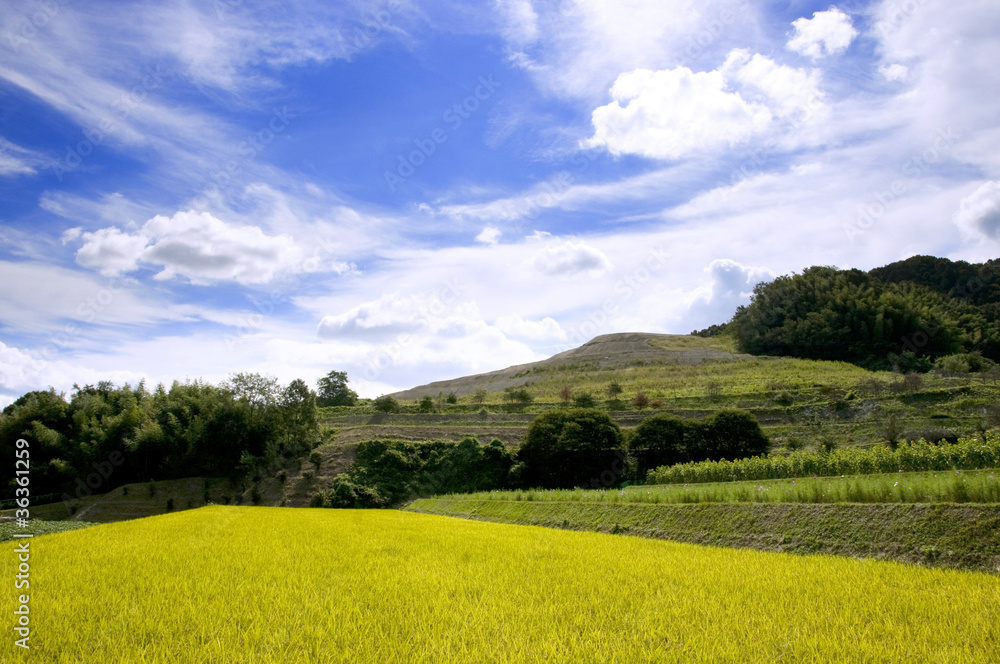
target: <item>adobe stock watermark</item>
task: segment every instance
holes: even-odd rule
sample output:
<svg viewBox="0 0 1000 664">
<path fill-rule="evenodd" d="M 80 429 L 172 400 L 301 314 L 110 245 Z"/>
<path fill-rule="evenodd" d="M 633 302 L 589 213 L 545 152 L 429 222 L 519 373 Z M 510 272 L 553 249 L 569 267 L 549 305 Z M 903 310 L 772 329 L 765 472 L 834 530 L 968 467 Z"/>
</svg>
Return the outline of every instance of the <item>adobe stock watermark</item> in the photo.
<svg viewBox="0 0 1000 664">
<path fill-rule="evenodd" d="M 728 8 L 723 8 L 716 17 L 702 23 L 697 30 L 689 34 L 688 45 L 685 50 L 685 54 L 689 60 L 694 60 L 703 54 L 713 44 L 719 39 L 726 30 L 736 19 L 735 14 Z"/>
<path fill-rule="evenodd" d="M 933 0 L 904 0 L 891 6 L 887 14 L 887 20 L 881 21 L 877 24 L 877 29 L 881 31 L 885 36 L 888 33 L 890 28 L 897 29 L 901 28 L 919 9 L 929 4 Z"/>
<path fill-rule="evenodd" d="M 83 130 L 83 138 L 74 145 L 66 145 L 66 156 L 53 168 L 58 179 L 61 183 L 65 175 L 77 169 L 95 150 L 120 129 L 120 123 L 125 121 L 137 107 L 145 101 L 150 92 L 161 87 L 163 80 L 163 75 L 159 64 L 146 68 L 146 74 L 142 77 L 141 82 L 122 95 L 112 103 L 113 116 L 101 119 L 98 123 Z"/>
<path fill-rule="evenodd" d="M 235 148 L 235 156 L 214 170 L 200 189 L 200 195 L 193 205 L 196 210 L 203 211 L 208 205 L 209 199 L 216 198 L 233 184 L 238 174 L 276 139 L 278 135 L 285 131 L 294 117 L 289 111 L 287 106 L 272 109 L 271 115 L 262 128 L 246 136 Z"/>
<path fill-rule="evenodd" d="M 98 319 L 101 315 L 114 301 L 117 295 L 124 290 L 124 284 L 127 280 L 119 276 L 109 280 L 107 284 L 79 303 L 74 311 L 78 319 L 86 323 L 91 323 Z M 81 328 L 77 323 L 70 323 L 47 338 L 44 345 L 39 349 L 29 365 L 36 375 L 45 369 L 55 358 L 60 351 L 73 347 Z"/>
<path fill-rule="evenodd" d="M 33 4 L 35 9 L 26 15 L 22 16 L 8 37 L 10 48 L 16 52 L 20 52 L 21 47 L 38 37 L 40 31 L 45 30 L 51 22 L 60 12 L 62 7 L 71 4 L 72 0 L 42 0 Z"/>
<path fill-rule="evenodd" d="M 635 295 L 649 284 L 658 270 L 667 264 L 668 253 L 660 248 L 652 248 L 642 263 L 626 274 L 615 281 L 614 290 L 617 298 L 604 300 L 600 306 L 590 311 L 582 322 L 570 329 L 567 343 L 562 350 L 569 350 L 592 339 L 601 331 L 609 328 L 614 317 L 618 315 L 620 305 L 631 300 Z"/>
<path fill-rule="evenodd" d="M 243 342 L 258 332 L 267 318 L 273 315 L 278 305 L 289 298 L 291 292 L 303 283 L 307 275 L 318 273 L 325 258 L 334 255 L 335 245 L 320 237 L 317 241 L 319 247 L 313 255 L 305 259 L 293 270 L 274 282 L 274 286 L 260 299 L 251 297 L 250 299 L 256 312 L 243 315 L 233 334 L 226 334 L 223 339 L 228 351 L 232 352 Z"/>
<path fill-rule="evenodd" d="M 901 351 L 908 351 L 918 356 L 920 351 L 926 347 L 941 329 L 941 324 L 931 321 L 911 336 L 904 336 L 900 338 Z M 954 291 L 959 299 L 969 298 L 974 296 L 995 279 L 994 273 L 984 271 L 985 266 L 981 266 L 977 275 L 964 284 L 956 284 Z"/>
<path fill-rule="evenodd" d="M 124 464 L 126 460 L 124 455 L 121 451 L 115 450 L 109 455 L 105 461 L 90 463 L 94 471 L 90 473 L 84 478 L 77 478 L 72 494 L 68 492 L 62 494 L 59 500 L 64 501 L 80 500 L 91 495 L 96 492 L 107 484 L 115 470 Z"/>
<path fill-rule="evenodd" d="M 932 140 L 924 150 L 912 156 L 903 166 L 901 170 L 904 176 L 893 181 L 886 187 L 872 195 L 868 201 L 857 208 L 857 216 L 852 223 L 845 224 L 844 231 L 847 238 L 853 243 L 858 236 L 870 230 L 875 223 L 880 220 L 926 171 L 950 152 L 959 138 L 950 126 L 936 131 Z"/>
<path fill-rule="evenodd" d="M 393 341 L 375 350 L 367 356 L 366 363 L 363 373 L 365 379 L 373 381 L 380 377 L 382 373 L 395 365 L 400 359 L 404 351 L 413 345 L 415 339 L 413 335 L 401 332 Z M 425 327 L 431 327 L 435 320 L 440 320 L 454 307 L 462 293 L 461 283 L 455 278 L 446 279 L 444 284 L 433 296 L 429 304 L 423 308 L 416 322 Z"/>
<path fill-rule="evenodd" d="M 443 112 L 441 118 L 446 127 L 437 126 L 426 137 L 414 139 L 415 148 L 407 154 L 397 155 L 397 165 L 394 171 L 385 170 L 383 176 L 389 189 L 393 192 L 419 169 L 437 151 L 439 146 L 445 143 L 451 134 L 459 130 L 462 126 L 494 93 L 500 85 L 491 74 L 487 76 L 480 76 L 472 93 L 461 101 L 453 104 Z"/>
<path fill-rule="evenodd" d="M 14 588 L 25 593 L 17 596 L 16 601 L 17 608 L 13 612 L 15 618 L 14 633 L 22 638 L 14 640 L 15 646 L 30 650 L 29 640 L 31 635 L 30 600 L 30 567 L 31 553 L 29 540 L 33 535 L 29 532 L 16 532 L 12 535 L 18 542 L 12 552 L 18 557 L 14 584 Z M 28 528 L 30 516 L 30 444 L 28 440 L 21 438 L 15 441 L 15 495 L 16 503 L 15 518 L 18 527 L 24 529 Z"/>
</svg>

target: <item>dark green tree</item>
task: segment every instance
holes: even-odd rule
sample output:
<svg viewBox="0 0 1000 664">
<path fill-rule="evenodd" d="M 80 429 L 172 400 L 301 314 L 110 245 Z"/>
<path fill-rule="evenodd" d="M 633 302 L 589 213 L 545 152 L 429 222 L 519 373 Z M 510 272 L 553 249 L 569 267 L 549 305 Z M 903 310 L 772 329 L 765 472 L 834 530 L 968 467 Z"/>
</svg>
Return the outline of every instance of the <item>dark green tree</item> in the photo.
<svg viewBox="0 0 1000 664">
<path fill-rule="evenodd" d="M 317 403 L 320 407 L 337 406 L 352 406 L 356 404 L 358 395 L 348 387 L 348 378 L 346 372 L 338 371 L 332 371 L 318 380 Z"/>
<path fill-rule="evenodd" d="M 619 483 L 626 470 L 622 436 L 619 426 L 606 412 L 595 409 L 572 409 L 546 412 L 533 420 L 518 452 L 517 459 L 521 465 L 521 481 L 528 486 L 549 488 L 592 487 L 607 487 Z"/>
</svg>

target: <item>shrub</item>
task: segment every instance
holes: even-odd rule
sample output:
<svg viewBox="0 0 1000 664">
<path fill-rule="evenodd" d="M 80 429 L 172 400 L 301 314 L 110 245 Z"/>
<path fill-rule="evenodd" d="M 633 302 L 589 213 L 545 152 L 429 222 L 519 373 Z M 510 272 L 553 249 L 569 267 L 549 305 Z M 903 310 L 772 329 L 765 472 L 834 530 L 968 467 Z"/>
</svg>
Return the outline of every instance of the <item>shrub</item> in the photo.
<svg viewBox="0 0 1000 664">
<path fill-rule="evenodd" d="M 590 392 L 582 392 L 573 397 L 573 402 L 576 407 L 581 408 L 594 408 L 597 404 L 597 400 Z"/>
<path fill-rule="evenodd" d="M 322 463 L 323 459 L 322 453 L 317 449 L 315 449 L 310 452 L 309 456 L 309 460 L 316 468 L 318 470 Z"/>
<path fill-rule="evenodd" d="M 417 412 L 422 413 L 433 413 L 435 410 L 434 399 L 430 395 L 426 395 L 420 399 L 417 408 Z"/>
<path fill-rule="evenodd" d="M 399 413 L 401 409 L 397 400 L 390 395 L 385 395 L 375 398 L 373 406 L 377 412 L 388 413 Z"/>
<path fill-rule="evenodd" d="M 166 511 L 169 512 L 173 510 L 174 508 L 174 500 L 171 496 L 166 502 Z"/>
</svg>

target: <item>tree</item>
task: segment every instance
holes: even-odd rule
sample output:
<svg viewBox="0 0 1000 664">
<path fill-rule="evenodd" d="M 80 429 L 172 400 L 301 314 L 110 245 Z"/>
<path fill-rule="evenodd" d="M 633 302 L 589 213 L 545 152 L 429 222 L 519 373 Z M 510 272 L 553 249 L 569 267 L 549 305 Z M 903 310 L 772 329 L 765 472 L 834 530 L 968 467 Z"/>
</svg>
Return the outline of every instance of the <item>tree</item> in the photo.
<svg viewBox="0 0 1000 664">
<path fill-rule="evenodd" d="M 643 420 L 631 433 L 629 440 L 629 451 L 636 461 L 636 477 L 641 481 L 649 470 L 663 466 L 667 466 L 690 461 L 690 455 L 685 444 L 685 435 L 687 428 L 685 422 L 676 416 L 668 414 L 657 414 Z"/>
<path fill-rule="evenodd" d="M 519 449 L 517 459 L 523 466 L 521 470 L 522 482 L 528 486 L 551 488 L 566 488 L 581 486 L 596 488 L 614 486 L 626 472 L 622 433 L 617 424 L 606 412 L 595 409 L 573 409 L 546 412 L 533 420 Z"/>
<path fill-rule="evenodd" d="M 765 454 L 770 446 L 770 441 L 763 433 L 754 415 L 747 411 L 728 409 L 719 411 L 704 420 L 687 422 L 684 440 L 691 461 L 716 460 L 726 459 L 731 461 Z"/>
<path fill-rule="evenodd" d="M 608 398 L 611 401 L 617 402 L 620 396 L 623 392 L 623 388 L 617 381 L 613 381 L 608 386 L 606 390 Z"/>
<path fill-rule="evenodd" d="M 564 385 L 560 390 L 559 395 L 560 398 L 563 403 L 568 403 L 572 400 L 573 394 L 572 388 L 568 385 Z"/>
<path fill-rule="evenodd" d="M 435 406 L 434 399 L 430 395 L 426 395 L 419 400 L 417 411 L 420 413 L 433 413 L 435 410 Z"/>
<path fill-rule="evenodd" d="M 632 403 L 634 407 L 641 411 L 650 405 L 650 399 L 645 393 L 640 391 L 636 394 L 632 400 Z"/>
<path fill-rule="evenodd" d="M 532 403 L 534 396 L 525 388 L 521 388 L 507 387 L 504 392 L 504 400 L 509 403 L 511 408 L 515 408 L 520 409 Z"/>
<path fill-rule="evenodd" d="M 318 380 L 317 403 L 320 407 L 335 406 L 351 406 L 355 405 L 358 397 L 357 393 L 347 387 L 348 379 L 346 372 L 338 371 L 332 371 Z"/>
<path fill-rule="evenodd" d="M 592 408 L 597 406 L 597 400 L 590 392 L 582 392 L 573 397 L 574 405 L 579 408 Z"/>
</svg>

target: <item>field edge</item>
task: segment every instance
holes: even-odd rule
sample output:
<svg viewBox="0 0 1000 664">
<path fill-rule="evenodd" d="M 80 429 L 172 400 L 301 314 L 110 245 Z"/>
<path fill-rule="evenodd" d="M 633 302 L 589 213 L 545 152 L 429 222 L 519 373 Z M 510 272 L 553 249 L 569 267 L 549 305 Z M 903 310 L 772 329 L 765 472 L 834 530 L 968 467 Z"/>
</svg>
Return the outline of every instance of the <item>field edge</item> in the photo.
<svg viewBox="0 0 1000 664">
<path fill-rule="evenodd" d="M 442 497 L 419 499 L 405 507 L 406 511 L 496 522 L 631 535 L 704 545 L 806 554 L 820 554 L 888 560 L 926 566 L 1000 574 L 1000 504 L 803 504 L 781 503 L 630 504 L 490 500 Z"/>
</svg>

